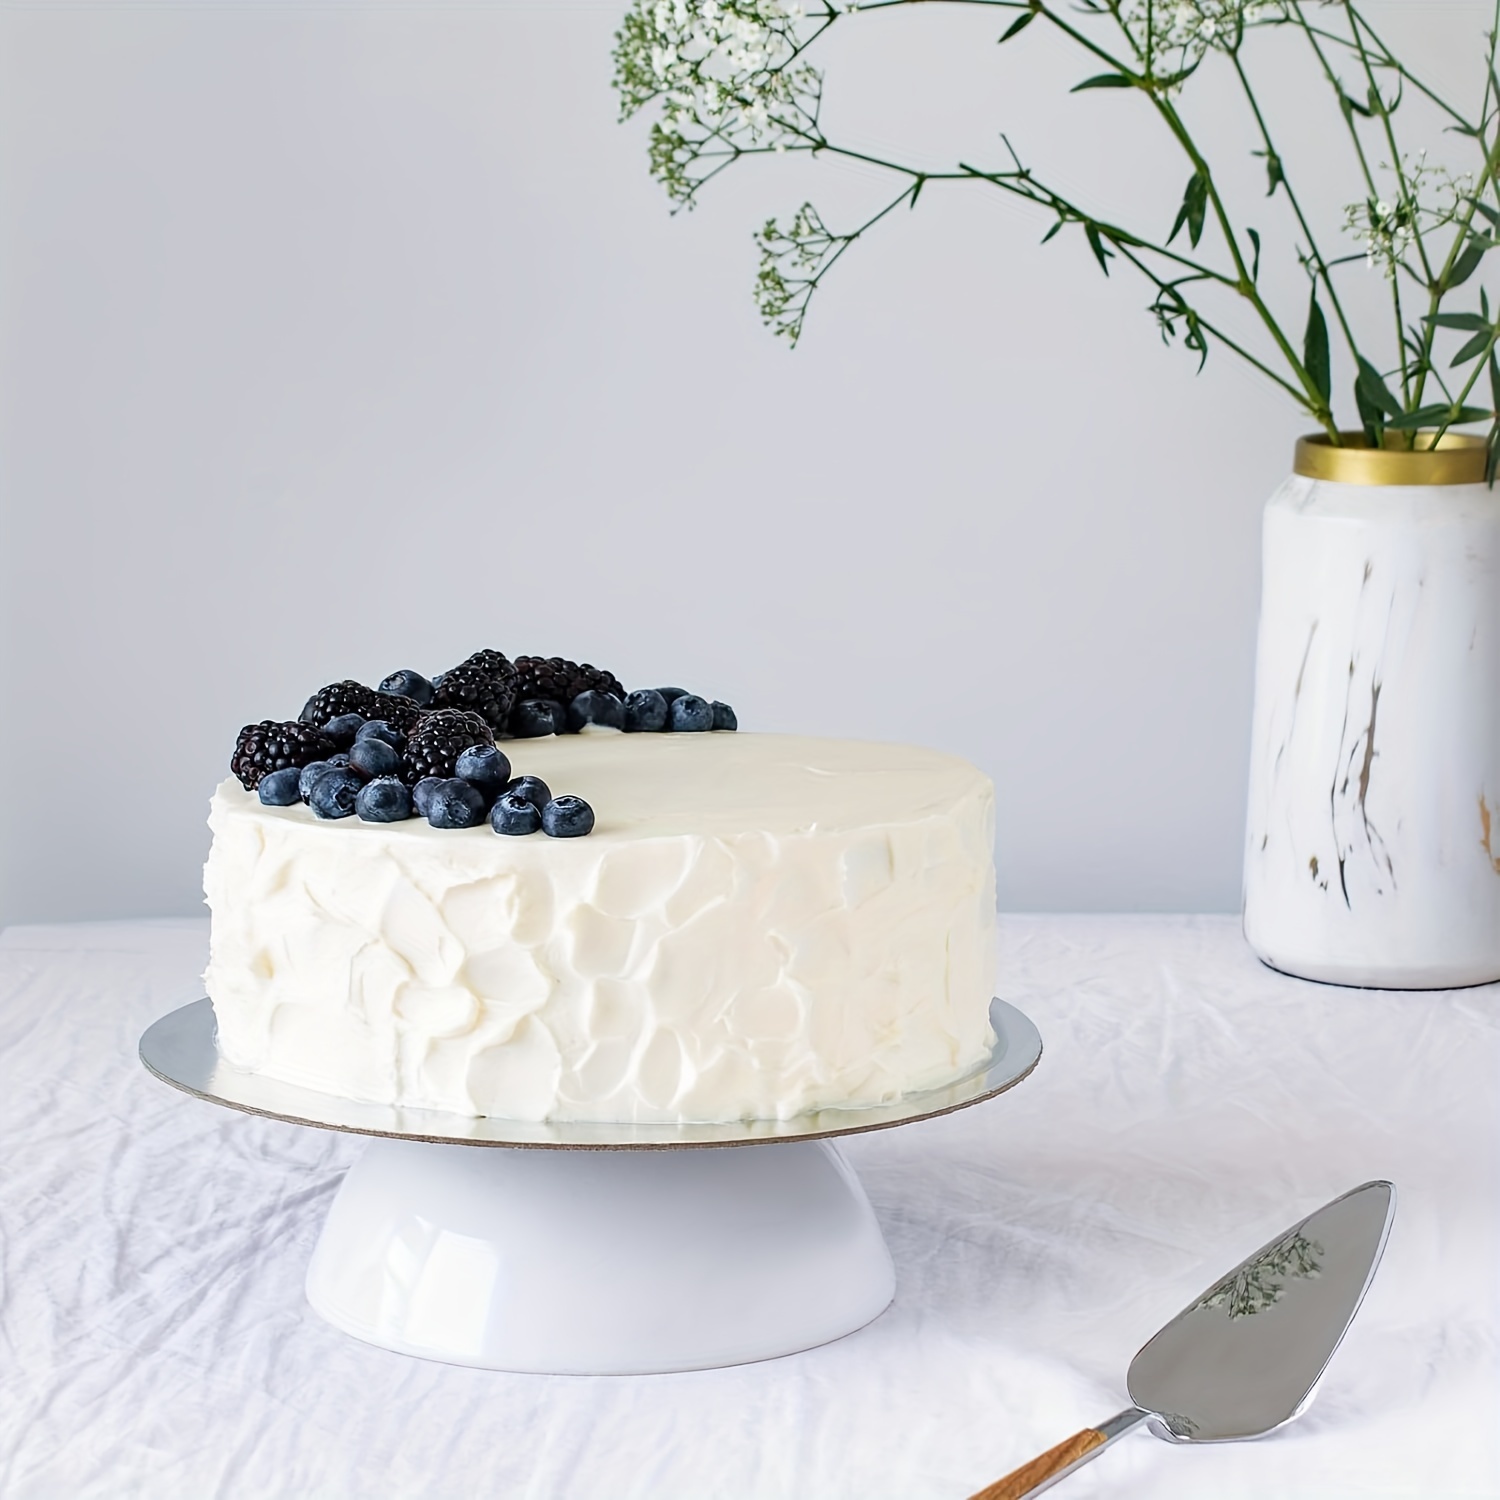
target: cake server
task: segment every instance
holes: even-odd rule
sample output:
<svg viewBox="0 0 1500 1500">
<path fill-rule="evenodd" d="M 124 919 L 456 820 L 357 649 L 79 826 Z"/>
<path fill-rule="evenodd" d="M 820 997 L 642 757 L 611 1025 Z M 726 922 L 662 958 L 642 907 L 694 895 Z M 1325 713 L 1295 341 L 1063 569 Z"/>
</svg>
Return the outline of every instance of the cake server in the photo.
<svg viewBox="0 0 1500 1500">
<path fill-rule="evenodd" d="M 1046 1490 L 1144 1422 L 1158 1436 L 1174 1442 L 1207 1443 L 1258 1438 L 1296 1417 L 1310 1402 L 1327 1365 L 1357 1311 L 1382 1256 L 1395 1208 L 1393 1184 L 1373 1180 L 1335 1199 L 1291 1227 L 1228 1273 L 1161 1329 L 1134 1357 L 1126 1379 L 1132 1405 L 1097 1427 L 1085 1429 L 973 1495 L 969 1500 L 1022 1500 Z"/>
</svg>

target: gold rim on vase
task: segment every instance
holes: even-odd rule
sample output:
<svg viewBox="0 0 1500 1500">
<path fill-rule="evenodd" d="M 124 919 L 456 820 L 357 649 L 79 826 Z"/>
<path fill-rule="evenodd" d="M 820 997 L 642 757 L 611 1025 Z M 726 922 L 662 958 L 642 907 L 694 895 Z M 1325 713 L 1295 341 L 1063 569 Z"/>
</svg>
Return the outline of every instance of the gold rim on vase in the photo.
<svg viewBox="0 0 1500 1500">
<path fill-rule="evenodd" d="M 1300 476 L 1339 483 L 1388 486 L 1444 485 L 1482 483 L 1485 477 L 1487 441 L 1479 435 L 1446 433 L 1434 448 L 1430 434 L 1418 434 L 1416 450 L 1392 445 L 1400 441 L 1399 434 L 1385 434 L 1387 447 L 1368 448 L 1361 432 L 1340 432 L 1346 446 L 1333 446 L 1326 433 L 1310 434 L 1297 439 L 1293 471 Z"/>
</svg>

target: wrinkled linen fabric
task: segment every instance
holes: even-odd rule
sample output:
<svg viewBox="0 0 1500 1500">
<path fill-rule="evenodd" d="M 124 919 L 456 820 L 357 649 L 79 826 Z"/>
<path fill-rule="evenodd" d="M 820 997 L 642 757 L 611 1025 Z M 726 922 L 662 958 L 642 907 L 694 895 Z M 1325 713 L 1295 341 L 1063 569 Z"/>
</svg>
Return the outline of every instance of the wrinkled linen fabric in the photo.
<svg viewBox="0 0 1500 1500">
<path fill-rule="evenodd" d="M 867 1329 L 809 1353 L 726 1370 L 652 1377 L 537 1377 L 448 1367 L 365 1346 L 324 1324 L 304 1303 L 301 1278 L 327 1206 L 360 1141 L 218 1109 L 161 1085 L 136 1060 L 137 1037 L 154 1018 L 199 996 L 207 929 L 195 921 L 14 928 L 0 935 L 0 1493 L 9 1498 L 510 1497 L 543 1500 L 958 1500 L 1059 1439 L 1125 1406 L 1124 1372 L 1137 1346 L 1206 1285 L 1301 1214 L 1368 1177 L 1392 1177 L 1401 1197 L 1385 1263 L 1310 1412 L 1260 1442 L 1186 1449 L 1137 1433 L 1064 1482 L 1062 1497 L 1500 1497 L 1500 985 L 1439 995 L 1358 992 L 1298 982 L 1259 967 L 1229 918 L 1008 917 L 1002 920 L 1001 993 L 1036 1020 L 1047 1048 L 1036 1074 L 1009 1095 L 950 1117 L 850 1140 L 845 1147 L 873 1202 L 897 1265 L 896 1303 Z"/>
</svg>

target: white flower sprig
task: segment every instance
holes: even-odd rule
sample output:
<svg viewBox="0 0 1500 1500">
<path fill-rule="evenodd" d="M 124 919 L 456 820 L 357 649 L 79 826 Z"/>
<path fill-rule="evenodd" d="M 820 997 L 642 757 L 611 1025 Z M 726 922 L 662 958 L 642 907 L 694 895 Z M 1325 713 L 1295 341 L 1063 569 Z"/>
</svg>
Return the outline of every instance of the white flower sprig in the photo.
<svg viewBox="0 0 1500 1500">
<path fill-rule="evenodd" d="M 838 13 L 824 5 L 810 18 L 797 0 L 636 0 L 616 36 L 614 84 L 620 95 L 622 120 L 659 100 L 661 117 L 653 123 L 649 148 L 651 170 L 677 204 L 690 206 L 700 186 L 738 157 L 753 152 L 814 148 L 822 77 L 799 57 L 803 49 Z"/>
<path fill-rule="evenodd" d="M 1420 236 L 1456 221 L 1474 192 L 1474 181 L 1468 174 L 1456 175 L 1444 168 L 1428 166 L 1425 151 L 1413 159 L 1403 157 L 1399 173 L 1384 162 L 1380 169 L 1394 176 L 1394 190 L 1390 198 L 1372 197 L 1345 206 L 1343 230 L 1365 245 L 1367 266 L 1380 269 L 1387 278 L 1393 280 Z"/>
<path fill-rule="evenodd" d="M 1176 54 L 1175 70 L 1182 75 L 1190 73 L 1210 50 L 1229 50 L 1238 46 L 1246 27 L 1285 20 L 1283 0 L 1122 0 L 1118 18 L 1140 57 L 1164 58 Z"/>
</svg>

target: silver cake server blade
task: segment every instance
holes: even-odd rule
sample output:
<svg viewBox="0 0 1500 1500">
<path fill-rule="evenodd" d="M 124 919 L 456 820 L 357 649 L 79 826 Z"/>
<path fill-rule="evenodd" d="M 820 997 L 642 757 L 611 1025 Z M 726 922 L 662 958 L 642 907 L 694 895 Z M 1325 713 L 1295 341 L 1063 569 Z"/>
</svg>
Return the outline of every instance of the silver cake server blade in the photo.
<svg viewBox="0 0 1500 1500">
<path fill-rule="evenodd" d="M 1158 1332 L 1134 1357 L 1126 1379 L 1132 1405 L 1097 1427 L 1087 1428 L 973 1495 L 970 1500 L 1024 1500 L 1047 1489 L 1144 1422 L 1156 1435 L 1175 1442 L 1228 1442 L 1259 1437 L 1288 1422 L 1306 1408 L 1363 1299 L 1383 1253 L 1394 1213 L 1395 1193 L 1391 1182 L 1371 1181 L 1340 1196 L 1283 1232 L 1220 1279 Z"/>
</svg>

